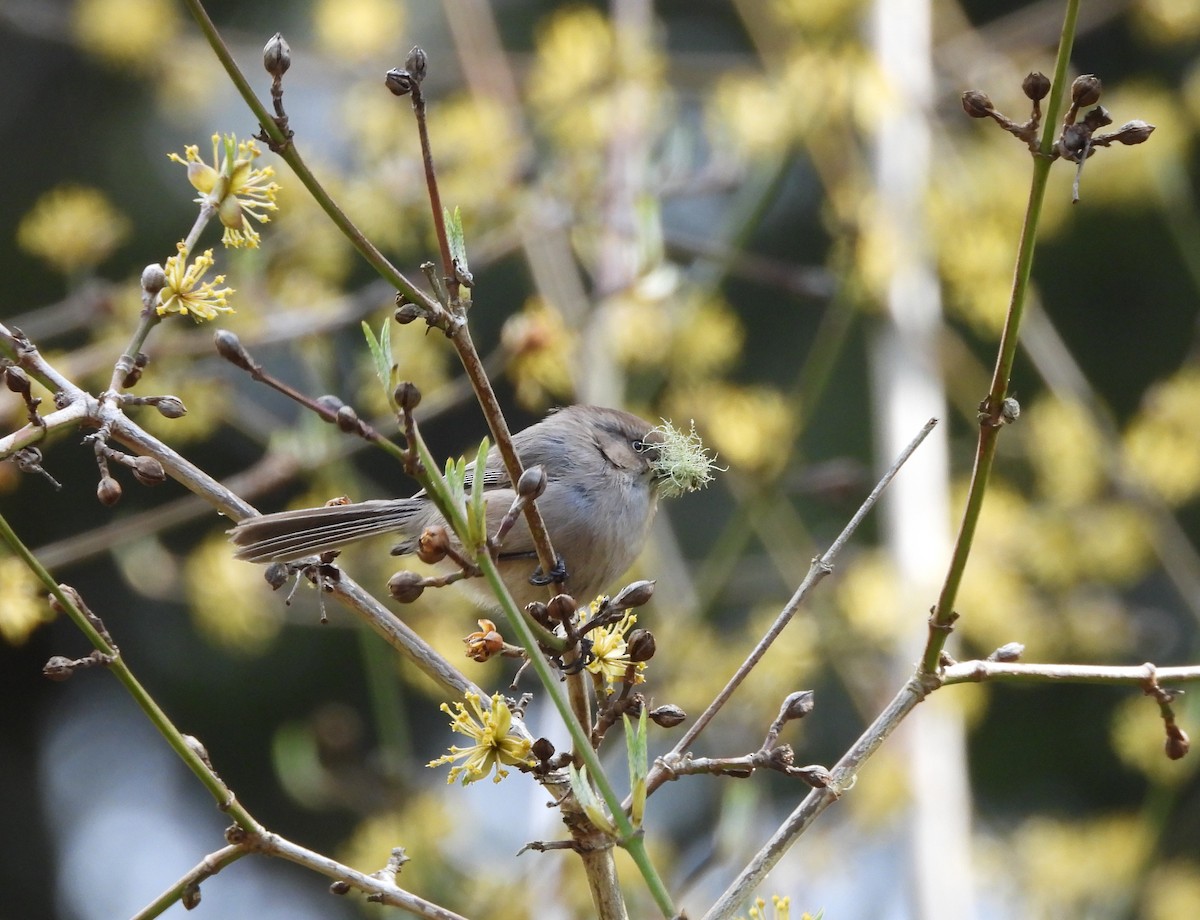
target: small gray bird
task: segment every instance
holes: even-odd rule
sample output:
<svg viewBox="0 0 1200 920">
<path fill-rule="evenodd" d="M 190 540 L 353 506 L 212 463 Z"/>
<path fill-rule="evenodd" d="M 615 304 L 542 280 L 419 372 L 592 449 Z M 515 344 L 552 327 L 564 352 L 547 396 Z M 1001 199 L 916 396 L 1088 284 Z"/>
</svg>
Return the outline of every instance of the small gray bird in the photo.
<svg viewBox="0 0 1200 920">
<path fill-rule="evenodd" d="M 537 501 L 554 546 L 569 572 L 566 587 L 580 603 L 587 603 L 629 568 L 642 549 L 656 509 L 659 474 L 654 466 L 660 435 L 650 423 L 622 410 L 580 405 L 563 408 L 512 437 L 523 467 L 542 466 L 547 478 L 545 491 Z M 422 490 L 410 498 L 378 500 L 280 512 L 245 519 L 230 531 L 237 558 L 257 563 L 288 562 L 319 554 L 368 537 L 395 532 L 402 540 L 392 551 L 396 556 L 415 552 L 424 528 L 445 522 Z M 500 573 L 518 605 L 546 599 L 546 589 L 530 582 L 538 560 L 523 514 L 503 541 L 499 556 Z M 489 533 L 494 533 L 516 494 L 498 452 L 494 446 L 487 456 L 483 478 Z M 473 463 L 467 469 L 467 486 L 473 484 Z"/>
</svg>

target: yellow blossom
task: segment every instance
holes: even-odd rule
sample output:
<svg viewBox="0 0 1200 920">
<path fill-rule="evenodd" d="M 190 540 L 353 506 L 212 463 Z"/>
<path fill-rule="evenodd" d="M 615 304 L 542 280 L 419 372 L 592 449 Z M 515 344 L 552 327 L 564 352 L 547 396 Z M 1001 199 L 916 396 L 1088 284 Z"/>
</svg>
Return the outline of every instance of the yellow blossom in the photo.
<svg viewBox="0 0 1200 920">
<path fill-rule="evenodd" d="M 633 678 L 634 684 L 644 682 L 643 672 L 646 662 L 634 662 L 630 659 L 628 647 L 625 637 L 637 622 L 636 614 L 627 611 L 620 620 L 608 626 L 599 626 L 585 633 L 592 644 L 590 660 L 585 664 L 588 671 L 603 677 L 610 685 L 625 680 L 631 665 L 636 665 Z M 596 616 L 600 604 L 596 601 L 589 606 L 589 618 Z"/>
<path fill-rule="evenodd" d="M 313 11 L 315 37 L 323 48 L 338 59 L 353 58 L 363 59 L 384 53 L 394 45 L 397 36 L 405 33 L 403 4 L 390 0 L 319 0 Z"/>
<path fill-rule="evenodd" d="M 156 309 L 159 316 L 174 313 L 191 316 L 197 322 L 214 319 L 219 313 L 229 313 L 234 311 L 227 303 L 227 296 L 235 292 L 227 287 L 217 287 L 225 281 L 225 275 L 216 275 L 212 281 L 201 280 L 214 262 L 212 250 L 207 250 L 188 265 L 186 248 L 180 242 L 177 254 L 169 259 L 165 267 L 166 283 L 159 295 L 159 301 Z"/>
<path fill-rule="evenodd" d="M 93 267 L 105 259 L 128 235 L 130 227 L 128 219 L 116 209 L 100 191 L 82 186 L 67 184 L 55 188 L 40 196 L 31 211 L 22 218 L 17 229 L 18 244 L 26 251 L 41 258 L 62 273 L 67 274 Z"/>
<path fill-rule="evenodd" d="M 79 0 L 74 5 L 72 29 L 80 47 L 100 57 L 110 64 L 140 72 L 152 71 L 168 50 L 173 48 L 180 23 L 176 5 L 170 0 Z"/>
<path fill-rule="evenodd" d="M 531 740 L 512 732 L 512 713 L 507 703 L 498 692 L 492 695 L 490 709 L 484 709 L 479 694 L 467 692 L 466 703 L 442 704 L 441 710 L 451 717 L 452 729 L 475 740 L 475 744 L 469 747 L 451 746 L 447 754 L 428 763 L 430 767 L 445 764 L 454 764 L 449 771 L 447 782 L 452 783 L 461 776 L 463 786 L 486 777 L 495 768 L 494 782 L 499 782 L 509 774 L 501 765 L 532 765 L 533 761 L 530 756 Z"/>
<path fill-rule="evenodd" d="M 253 140 L 238 141 L 233 135 L 221 136 L 214 134 L 212 138 L 213 150 L 211 165 L 201 158 L 196 145 L 185 146 L 183 157 L 175 153 L 168 154 L 169 158 L 187 167 L 188 181 L 202 194 L 194 200 L 203 206 L 213 209 L 226 229 L 222 241 L 225 246 L 232 248 L 259 246 L 260 235 L 245 218 L 250 217 L 261 223 L 270 221 L 267 212 L 277 210 L 275 199 L 280 187 L 273 179 L 273 167 L 254 167 L 253 162 L 262 154 Z"/>
<path fill-rule="evenodd" d="M 14 646 L 23 644 L 38 626 L 53 619 L 54 613 L 41 595 L 40 584 L 22 561 L 12 556 L 0 557 L 0 583 L 3 587 L 2 601 L 0 605 L 0 638 Z"/>
</svg>

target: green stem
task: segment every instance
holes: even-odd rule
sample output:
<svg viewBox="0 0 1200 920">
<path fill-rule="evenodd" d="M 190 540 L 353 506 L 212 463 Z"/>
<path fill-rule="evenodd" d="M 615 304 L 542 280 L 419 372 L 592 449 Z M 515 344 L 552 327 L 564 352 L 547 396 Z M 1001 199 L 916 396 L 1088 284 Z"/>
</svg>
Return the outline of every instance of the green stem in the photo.
<svg viewBox="0 0 1200 920">
<path fill-rule="evenodd" d="M 108 668 L 125 688 L 171 747 L 208 790 L 222 810 L 230 814 L 239 826 L 256 833 L 262 832 L 261 826 L 236 800 L 232 792 L 205 761 L 132 674 L 118 650 L 80 609 L 67 591 L 59 585 L 31 551 L 25 546 L 4 516 L 0 513 L 0 536 L 44 585 L 75 625 L 96 649 L 109 658 Z"/>
<path fill-rule="evenodd" d="M 1040 145 L 1040 154 L 1034 156 L 1030 192 L 1018 250 L 1012 292 L 989 394 L 982 408 L 978 444 L 965 508 L 947 574 L 930 622 L 930 629 L 920 668 L 927 673 L 937 673 L 941 654 L 956 616 L 954 606 L 971 550 L 995 455 L 1001 423 L 1000 410 L 1007 393 L 1018 344 L 1019 330 L 1026 302 L 1035 249 L 1037 230 L 1051 164 L 1050 153 L 1059 130 L 1058 120 L 1061 109 L 1078 14 L 1079 0 L 1068 0 Z"/>
<path fill-rule="evenodd" d="M 399 271 L 367 238 L 342 210 L 307 167 L 289 136 L 257 97 L 207 13 L 200 0 L 185 0 L 186 5 L 239 93 L 256 117 L 270 146 L 290 167 L 324 211 L 378 274 L 399 290 L 411 301 L 434 313 L 441 311 L 440 305 Z"/>
</svg>

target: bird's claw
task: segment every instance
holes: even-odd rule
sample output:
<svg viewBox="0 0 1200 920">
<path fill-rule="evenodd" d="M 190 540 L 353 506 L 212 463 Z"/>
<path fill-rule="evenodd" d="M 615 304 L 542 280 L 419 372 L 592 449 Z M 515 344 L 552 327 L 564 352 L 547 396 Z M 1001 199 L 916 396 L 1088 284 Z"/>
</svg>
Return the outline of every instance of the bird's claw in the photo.
<svg viewBox="0 0 1200 920">
<path fill-rule="evenodd" d="M 556 558 L 556 562 L 549 574 L 545 574 L 539 564 L 529 579 L 530 584 L 537 586 L 546 586 L 556 582 L 561 583 L 567 579 L 568 573 L 564 559 L 561 555 Z"/>
</svg>

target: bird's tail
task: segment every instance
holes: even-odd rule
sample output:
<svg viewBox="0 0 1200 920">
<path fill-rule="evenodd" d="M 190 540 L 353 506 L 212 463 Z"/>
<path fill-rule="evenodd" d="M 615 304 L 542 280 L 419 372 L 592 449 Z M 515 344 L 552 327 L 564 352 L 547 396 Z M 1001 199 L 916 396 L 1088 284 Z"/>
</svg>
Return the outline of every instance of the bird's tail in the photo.
<svg viewBox="0 0 1200 920">
<path fill-rule="evenodd" d="M 237 547 L 236 558 L 256 563 L 289 562 L 328 551 L 368 537 L 388 533 L 407 532 L 426 516 L 427 512 L 420 500 L 412 499 L 376 500 L 287 511 L 247 518 L 230 530 L 231 540 Z"/>
</svg>

